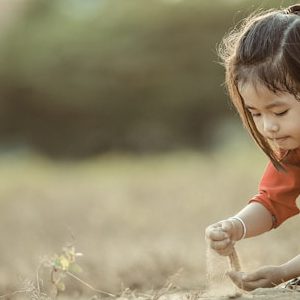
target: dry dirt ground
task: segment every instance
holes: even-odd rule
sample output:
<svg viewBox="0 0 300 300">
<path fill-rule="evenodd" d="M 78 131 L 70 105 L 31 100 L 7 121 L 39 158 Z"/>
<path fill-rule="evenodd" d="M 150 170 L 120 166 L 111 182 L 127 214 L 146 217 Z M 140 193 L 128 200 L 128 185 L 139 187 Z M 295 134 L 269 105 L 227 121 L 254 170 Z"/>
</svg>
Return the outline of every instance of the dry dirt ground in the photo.
<svg viewBox="0 0 300 300">
<path fill-rule="evenodd" d="M 152 293 L 148 295 L 136 293 L 125 294 L 115 298 L 109 298 L 101 297 L 97 295 L 93 295 L 92 297 L 88 297 L 84 295 L 78 296 L 74 296 L 67 295 L 59 296 L 58 299 L 65 300 L 75 299 L 80 300 L 97 300 L 102 299 L 129 300 L 133 299 L 138 300 L 146 300 L 150 299 L 165 300 L 228 300 L 232 299 L 247 300 L 251 299 L 262 300 L 293 300 L 300 299 L 300 294 L 296 291 L 283 290 L 278 288 L 274 289 L 259 289 L 250 293 L 244 293 L 238 297 L 234 297 L 230 295 L 215 296 L 204 294 L 200 291 L 187 291 L 189 292 L 180 291 L 169 293 L 156 297 L 158 294 Z M 29 295 L 22 294 L 5 297 L 2 297 L 2 299 L 55 299 L 53 298 L 35 298 Z"/>
<path fill-rule="evenodd" d="M 170 293 L 165 294 L 157 298 L 153 298 L 154 294 L 146 296 L 144 294 L 139 296 L 136 292 L 134 295 L 125 295 L 121 297 L 113 298 L 109 299 L 123 300 L 127 300 L 131 299 L 142 300 L 154 299 L 161 300 L 231 300 L 229 299 L 247 300 L 251 299 L 258 300 L 293 300 L 300 299 L 299 292 L 282 290 L 276 289 L 259 289 L 251 293 L 243 294 L 239 297 L 233 297 L 225 295 L 221 296 L 212 296 L 206 295 L 201 292 L 197 291 L 191 291 L 185 292 L 181 291 Z M 65 295 L 58 298 L 58 299 L 65 300 L 75 299 L 80 300 L 92 300 L 105 299 L 95 295 L 91 297 L 79 296 L 69 296 Z M 4 299 L 36 299 L 29 296 L 21 296 L 15 297 L 8 298 Z"/>
<path fill-rule="evenodd" d="M 300 299 L 300 295 L 299 292 L 290 291 L 275 289 L 259 289 L 259 290 L 249 293 L 242 294 L 241 296 L 236 298 L 227 296 L 226 295 L 222 296 L 207 296 L 199 294 L 192 294 L 188 293 L 184 294 L 175 294 L 167 295 L 167 296 L 162 299 L 164 300 L 184 300 L 195 299 L 202 300 L 207 299 L 211 300 L 234 299 L 238 299 L 242 300 L 257 299 L 265 300 L 270 299 L 275 300 L 281 300 Z"/>
<path fill-rule="evenodd" d="M 37 269 L 43 261 L 51 259 L 67 244 L 73 244 L 78 252 L 84 253 L 76 259 L 83 271 L 76 275 L 88 285 L 67 276 L 63 280 L 66 290 L 60 293 L 58 299 L 104 299 L 104 295 L 92 289 L 107 291 L 122 299 L 188 300 L 197 299 L 227 299 L 234 289 L 230 282 L 225 283 L 231 291 L 223 289 L 224 273 L 229 269 L 225 258 L 218 258 L 212 262 L 219 273 L 219 282 L 212 288 L 208 281 L 206 245 L 204 238 L 205 227 L 211 223 L 230 216 L 246 204 L 247 199 L 255 193 L 258 182 L 266 162 L 265 158 L 256 151 L 244 149 L 232 157 L 230 150 L 224 150 L 220 153 L 202 154 L 188 152 L 149 156 L 108 155 L 78 163 L 64 162 L 52 162 L 42 157 L 30 154 L 15 155 L 9 154 L 0 156 L 0 240 L 0 296 L 28 288 L 26 292 L 4 297 L 0 299 L 46 299 L 52 287 L 50 279 L 51 268 L 40 268 L 38 280 L 40 297 L 29 286 L 37 288 Z M 237 246 L 244 270 L 252 270 L 264 264 L 279 264 L 296 255 L 299 250 L 298 228 L 299 222 L 296 216 L 276 230 L 257 238 L 242 241 Z M 300 294 L 278 289 L 264 290 L 242 295 L 241 299 L 300 299 Z"/>
</svg>

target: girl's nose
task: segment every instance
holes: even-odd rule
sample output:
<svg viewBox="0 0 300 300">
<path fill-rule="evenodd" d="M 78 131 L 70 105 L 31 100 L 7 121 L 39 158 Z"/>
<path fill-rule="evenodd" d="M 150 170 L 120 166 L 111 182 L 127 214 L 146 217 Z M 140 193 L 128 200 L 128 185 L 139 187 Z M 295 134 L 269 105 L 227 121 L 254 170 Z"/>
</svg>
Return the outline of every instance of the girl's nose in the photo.
<svg viewBox="0 0 300 300">
<path fill-rule="evenodd" d="M 264 123 L 264 128 L 265 132 L 268 132 L 275 133 L 279 131 L 279 124 L 275 122 L 274 122 L 271 120 L 265 120 Z"/>
</svg>

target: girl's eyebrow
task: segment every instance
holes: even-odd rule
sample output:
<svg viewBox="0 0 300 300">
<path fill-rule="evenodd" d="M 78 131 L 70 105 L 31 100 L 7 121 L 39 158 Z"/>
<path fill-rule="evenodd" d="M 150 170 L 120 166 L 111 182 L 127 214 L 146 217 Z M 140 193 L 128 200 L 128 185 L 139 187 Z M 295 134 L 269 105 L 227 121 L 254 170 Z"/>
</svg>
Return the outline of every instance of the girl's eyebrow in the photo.
<svg viewBox="0 0 300 300">
<path fill-rule="evenodd" d="M 282 102 L 277 101 L 279 102 L 274 102 L 270 104 L 265 106 L 265 109 L 270 109 L 276 107 L 283 106 L 286 104 Z M 250 106 L 246 105 L 246 108 L 252 110 L 257 110 L 257 108 Z"/>
</svg>

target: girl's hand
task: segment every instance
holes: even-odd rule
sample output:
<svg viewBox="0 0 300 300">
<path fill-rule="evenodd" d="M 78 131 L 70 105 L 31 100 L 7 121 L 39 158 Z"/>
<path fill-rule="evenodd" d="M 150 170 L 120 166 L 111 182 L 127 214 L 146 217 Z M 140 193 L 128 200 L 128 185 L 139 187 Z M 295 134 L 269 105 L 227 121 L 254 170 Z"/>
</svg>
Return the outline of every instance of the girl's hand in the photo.
<svg viewBox="0 0 300 300">
<path fill-rule="evenodd" d="M 244 290 L 249 291 L 259 288 L 273 287 L 284 282 L 283 277 L 284 279 L 283 270 L 281 266 L 264 266 L 253 272 L 249 273 L 231 271 L 226 274 L 231 278 L 235 285 Z"/>
<path fill-rule="evenodd" d="M 235 241 L 239 240 L 243 230 L 242 226 L 239 221 L 235 220 L 225 220 L 211 225 L 206 228 L 205 235 L 208 242 L 211 248 L 221 255 L 229 256 L 232 252 Z"/>
</svg>

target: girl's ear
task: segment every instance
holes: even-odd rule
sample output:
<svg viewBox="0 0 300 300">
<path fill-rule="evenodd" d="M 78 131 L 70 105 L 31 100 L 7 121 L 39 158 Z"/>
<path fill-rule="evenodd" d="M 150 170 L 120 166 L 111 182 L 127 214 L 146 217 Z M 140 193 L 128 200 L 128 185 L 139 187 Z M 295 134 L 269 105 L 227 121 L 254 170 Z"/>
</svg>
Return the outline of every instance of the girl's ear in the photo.
<svg viewBox="0 0 300 300">
<path fill-rule="evenodd" d="M 287 14 L 295 14 L 300 16 L 300 4 L 296 4 L 296 5 L 289 6 L 286 10 Z"/>
</svg>

